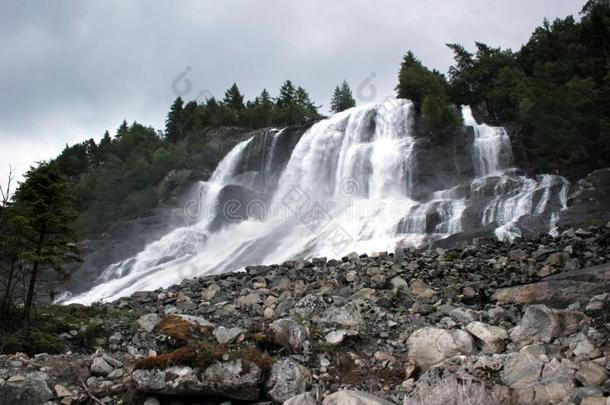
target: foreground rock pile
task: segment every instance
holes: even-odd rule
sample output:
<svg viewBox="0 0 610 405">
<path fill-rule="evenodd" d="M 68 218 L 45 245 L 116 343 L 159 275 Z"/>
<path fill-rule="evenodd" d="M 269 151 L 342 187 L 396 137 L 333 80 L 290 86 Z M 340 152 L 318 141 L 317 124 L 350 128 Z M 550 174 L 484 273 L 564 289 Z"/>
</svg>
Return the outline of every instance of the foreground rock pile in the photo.
<svg viewBox="0 0 610 405">
<path fill-rule="evenodd" d="M 392 254 L 383 253 L 370 257 L 351 254 L 341 260 L 316 259 L 248 268 L 246 272 L 187 280 L 168 289 L 142 293 L 100 306 L 102 313 L 97 321 L 105 332 L 94 340 L 95 351 L 72 342 L 73 352 L 58 355 L 40 354 L 31 357 L 21 354 L 0 356 L 0 403 L 24 404 L 47 403 L 65 404 L 88 403 L 199 403 L 376 404 L 516 403 L 607 404 L 610 390 L 610 224 L 582 229 L 564 229 L 560 236 L 508 243 L 482 239 L 459 249 L 400 250 Z M 61 337 L 68 342 L 77 340 L 79 329 L 77 324 L 73 333 Z"/>
</svg>

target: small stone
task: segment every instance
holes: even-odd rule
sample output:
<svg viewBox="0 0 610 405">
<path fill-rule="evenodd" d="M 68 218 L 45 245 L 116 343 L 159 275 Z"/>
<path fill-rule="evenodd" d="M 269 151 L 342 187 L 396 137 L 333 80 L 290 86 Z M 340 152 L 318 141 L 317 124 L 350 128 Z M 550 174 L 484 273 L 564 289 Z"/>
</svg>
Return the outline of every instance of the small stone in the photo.
<svg viewBox="0 0 610 405">
<path fill-rule="evenodd" d="M 370 301 L 375 298 L 377 292 L 373 289 L 369 288 L 363 288 L 358 291 L 349 298 L 353 301 L 364 301 L 362 302 Z"/>
<path fill-rule="evenodd" d="M 593 362 L 582 362 L 580 367 L 575 376 L 577 380 L 585 386 L 597 386 L 601 385 L 605 382 L 608 377 L 608 374 L 605 368 Z"/>
<path fill-rule="evenodd" d="M 505 329 L 495 326 L 485 324 L 481 322 L 476 321 L 466 325 L 466 330 L 472 334 L 476 338 L 483 343 L 482 347 L 482 351 L 486 353 L 500 353 L 504 351 L 506 342 L 509 338 L 507 331 Z"/>
<path fill-rule="evenodd" d="M 176 314 L 174 315 L 200 328 L 214 328 L 215 326 L 214 324 L 210 322 L 206 319 L 202 317 L 184 314 Z"/>
<path fill-rule="evenodd" d="M 273 308 L 270 307 L 266 307 L 263 313 L 264 318 L 267 319 L 273 319 L 274 315 L 274 311 Z"/>
<path fill-rule="evenodd" d="M 275 321 L 270 324 L 267 329 L 267 334 L 271 340 L 293 353 L 297 353 L 303 351 L 306 345 L 307 339 L 309 339 L 309 331 L 305 326 L 301 325 L 289 318 L 284 318 Z"/>
<path fill-rule="evenodd" d="M 328 396 L 322 401 L 322 405 L 391 405 L 391 403 L 385 400 L 365 392 L 348 390 L 341 390 Z"/>
<path fill-rule="evenodd" d="M 395 294 L 399 291 L 407 292 L 409 291 L 409 287 L 407 281 L 402 278 L 403 277 L 397 276 L 393 278 L 392 278 L 390 282 L 392 286 L 392 289 Z"/>
<path fill-rule="evenodd" d="M 405 366 L 405 373 L 404 377 L 406 381 L 407 380 L 413 375 L 417 368 L 416 360 L 410 357 L 409 357 Z"/>
<path fill-rule="evenodd" d="M 238 306 L 243 310 L 248 310 L 252 308 L 254 306 L 260 303 L 261 303 L 261 298 L 259 294 L 255 292 L 254 292 L 247 295 L 239 297 L 237 301 Z"/>
<path fill-rule="evenodd" d="M 389 353 L 380 351 L 376 351 L 373 356 L 376 361 L 383 363 L 386 363 L 390 365 L 396 362 L 396 358 Z"/>
<path fill-rule="evenodd" d="M 201 299 L 204 301 L 208 302 L 212 300 L 221 290 L 221 288 L 218 284 L 214 283 L 210 285 L 205 289 L 205 290 L 201 292 Z"/>
<path fill-rule="evenodd" d="M 352 304 L 348 304 L 341 307 L 329 307 L 317 321 L 321 323 L 334 326 L 355 332 L 360 332 L 365 328 L 365 323 L 361 313 L 357 306 Z"/>
<path fill-rule="evenodd" d="M 335 331 L 332 331 L 328 333 L 325 337 L 325 341 L 330 344 L 335 345 L 342 343 L 345 338 L 348 334 L 348 331 L 344 330 L 339 330 Z"/>
<path fill-rule="evenodd" d="M 243 334 L 243 329 L 237 327 L 231 328 L 226 328 L 223 326 L 219 326 L 218 328 L 214 329 L 213 334 L 218 342 L 218 343 L 223 344 L 227 344 L 232 343 L 242 332 Z"/>
<path fill-rule="evenodd" d="M 22 383 L 26 381 L 26 378 L 22 375 L 13 375 L 8 378 L 7 382 L 13 384 L 18 384 Z"/>
<path fill-rule="evenodd" d="M 112 365 L 111 365 L 105 360 L 101 357 L 95 357 L 90 368 L 91 374 L 95 376 L 102 376 L 104 377 L 111 373 L 114 369 Z"/>
<path fill-rule="evenodd" d="M 476 290 L 475 290 L 471 287 L 465 287 L 462 292 L 462 295 L 467 298 L 471 298 L 476 296 L 477 294 Z"/>
<path fill-rule="evenodd" d="M 108 338 L 109 343 L 113 344 L 117 344 L 121 343 L 122 339 L 122 334 L 119 332 L 115 332 Z"/>
<path fill-rule="evenodd" d="M 107 375 L 107 378 L 113 380 L 121 378 L 124 374 L 123 369 L 116 369 Z"/>
<path fill-rule="evenodd" d="M 103 354 L 102 357 L 107 363 L 111 365 L 115 368 L 122 367 L 122 362 L 112 357 L 107 354 Z"/>
<path fill-rule="evenodd" d="M 294 360 L 289 358 L 285 358 L 274 363 L 271 370 L 269 378 L 266 384 L 267 394 L 274 402 L 283 402 L 297 395 L 305 392 L 312 382 L 311 372 L 305 367 Z"/>
<path fill-rule="evenodd" d="M 158 314 L 154 313 L 150 313 L 142 316 L 137 320 L 138 325 L 147 332 L 151 333 L 160 321 L 161 320 Z"/>
<path fill-rule="evenodd" d="M 283 405 L 318 405 L 318 401 L 316 400 L 315 396 L 312 392 L 308 392 L 306 393 L 300 394 L 293 397 L 283 402 Z"/>
<path fill-rule="evenodd" d="M 579 405 L 607 405 L 607 398 L 606 398 L 602 396 L 590 396 L 582 399 L 582 400 Z"/>
<path fill-rule="evenodd" d="M 604 307 L 604 303 L 600 301 L 591 301 L 593 302 L 589 302 L 585 308 L 585 311 L 590 312 L 599 311 L 603 309 Z"/>
<path fill-rule="evenodd" d="M 424 299 L 429 299 L 436 296 L 437 292 L 429 287 L 424 281 L 420 279 L 415 279 L 411 284 L 410 288 L 413 295 L 419 298 Z"/>
<path fill-rule="evenodd" d="M 160 401 L 156 398 L 152 397 L 148 397 L 144 402 L 143 405 L 161 405 Z"/>
<path fill-rule="evenodd" d="M 474 310 L 466 308 L 459 307 L 454 309 L 449 312 L 449 315 L 457 321 L 463 324 L 467 324 L 477 320 L 478 316 Z"/>
</svg>

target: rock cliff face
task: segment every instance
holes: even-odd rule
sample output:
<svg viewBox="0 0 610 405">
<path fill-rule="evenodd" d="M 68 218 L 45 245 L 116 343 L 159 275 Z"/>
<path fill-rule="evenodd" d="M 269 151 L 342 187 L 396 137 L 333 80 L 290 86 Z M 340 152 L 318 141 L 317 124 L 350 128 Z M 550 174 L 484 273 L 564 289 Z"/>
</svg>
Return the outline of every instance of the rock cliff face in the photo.
<svg viewBox="0 0 610 405">
<path fill-rule="evenodd" d="M 142 292 L 88 309 L 88 318 L 74 321 L 73 331 L 58 334 L 69 354 L 0 355 L 0 403 L 18 404 L 103 402 L 108 403 L 217 403 L 240 400 L 256 403 L 317 404 L 429 404 L 433 403 L 512 404 L 605 404 L 610 393 L 610 294 L 610 223 L 584 228 L 561 228 L 557 237 L 548 236 L 528 241 L 519 238 L 509 243 L 483 238 L 460 248 L 419 250 L 412 248 L 370 256 L 353 253 L 337 261 L 324 258 L 291 261 L 279 265 L 248 267 L 246 271 L 186 280 L 170 288 Z M 95 335 L 83 325 L 97 325 Z M 65 312 L 80 308 L 72 305 Z"/>
</svg>

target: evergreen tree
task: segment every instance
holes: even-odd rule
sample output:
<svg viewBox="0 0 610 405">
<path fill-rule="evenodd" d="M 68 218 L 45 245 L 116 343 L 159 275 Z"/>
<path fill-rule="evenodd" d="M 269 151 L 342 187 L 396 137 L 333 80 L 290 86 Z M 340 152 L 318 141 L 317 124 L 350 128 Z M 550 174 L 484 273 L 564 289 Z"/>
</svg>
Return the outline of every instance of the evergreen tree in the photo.
<svg viewBox="0 0 610 405">
<path fill-rule="evenodd" d="M 347 81 L 343 81 L 343 83 L 335 88 L 331 101 L 331 112 L 337 113 L 353 107 L 357 104 L 354 99 L 350 88 Z"/>
<path fill-rule="evenodd" d="M 26 332 L 29 326 L 31 311 L 36 289 L 40 268 L 50 267 L 61 273 L 64 264 L 72 261 L 79 260 L 76 235 L 73 226 L 77 214 L 73 207 L 73 199 L 68 193 L 69 184 L 63 176 L 55 162 L 42 162 L 36 167 L 30 168 L 15 195 L 15 205 L 26 236 L 27 249 L 22 255 L 29 265 L 29 278 L 26 291 L 24 309 L 24 324 Z"/>
<path fill-rule="evenodd" d="M 301 116 L 297 118 L 297 123 L 302 123 L 319 117 L 318 110 L 319 106 L 317 106 L 312 102 L 308 93 L 305 89 L 299 86 L 296 91 L 295 95 L 296 103 L 300 110 L 300 114 Z"/>
<path fill-rule="evenodd" d="M 462 117 L 451 104 L 446 90 L 447 86 L 444 76 L 437 71 L 430 70 L 424 66 L 420 62 L 410 50 L 403 59 L 399 73 L 399 82 L 396 88 L 399 98 L 405 98 L 411 100 L 414 104 L 416 111 L 423 113 L 424 121 L 429 129 L 436 131 L 442 131 L 453 128 L 462 123 Z"/>
<path fill-rule="evenodd" d="M 280 88 L 279 95 L 277 99 L 276 104 L 278 107 L 283 108 L 288 107 L 296 102 L 296 88 L 290 80 L 286 80 Z"/>
<path fill-rule="evenodd" d="M 244 96 L 240 92 L 235 82 L 225 93 L 223 103 L 229 107 L 237 111 L 243 110 L 245 108 L 244 103 Z"/>
<path fill-rule="evenodd" d="M 181 97 L 177 97 L 170 108 L 165 124 L 165 136 L 170 142 L 175 143 L 184 137 L 183 107 L 183 101 Z"/>
<path fill-rule="evenodd" d="M 126 120 L 124 119 L 118 129 L 117 128 L 116 138 L 119 139 L 125 135 L 128 131 L 128 125 Z"/>
</svg>

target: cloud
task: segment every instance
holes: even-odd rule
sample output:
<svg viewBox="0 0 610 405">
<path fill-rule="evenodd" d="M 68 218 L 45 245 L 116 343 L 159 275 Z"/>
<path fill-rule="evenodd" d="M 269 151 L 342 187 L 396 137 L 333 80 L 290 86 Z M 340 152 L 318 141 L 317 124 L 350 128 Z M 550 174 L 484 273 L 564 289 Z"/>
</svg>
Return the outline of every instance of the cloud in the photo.
<svg viewBox="0 0 610 405">
<path fill-rule="evenodd" d="M 0 6 L 0 154 L 0 179 L 4 177 L 8 163 L 14 163 L 22 173 L 34 160 L 53 157 L 68 143 L 101 137 L 105 128 L 113 132 L 124 118 L 161 128 L 169 105 L 175 96 L 170 83 L 189 66 L 188 76 L 193 88 L 187 98 L 194 98 L 203 90 L 220 97 L 234 81 L 250 99 L 266 87 L 274 94 L 282 81 L 289 78 L 307 89 L 315 100 L 327 111 L 332 88 L 346 78 L 355 88 L 369 78 L 376 87 L 378 100 L 392 93 L 397 69 L 403 54 L 410 48 L 428 65 L 445 72 L 451 62 L 451 53 L 443 44 L 456 41 L 471 48 L 476 40 L 503 47 L 519 48 L 544 17 L 555 18 L 577 13 L 584 3 L 571 0 L 539 0 L 528 2 L 492 2 L 481 0 L 445 1 L 351 0 L 327 2 L 320 1 L 238 0 L 227 2 L 199 1 L 123 1 L 119 0 L 80 2 L 60 0 L 51 2 L 3 2 Z"/>
</svg>

